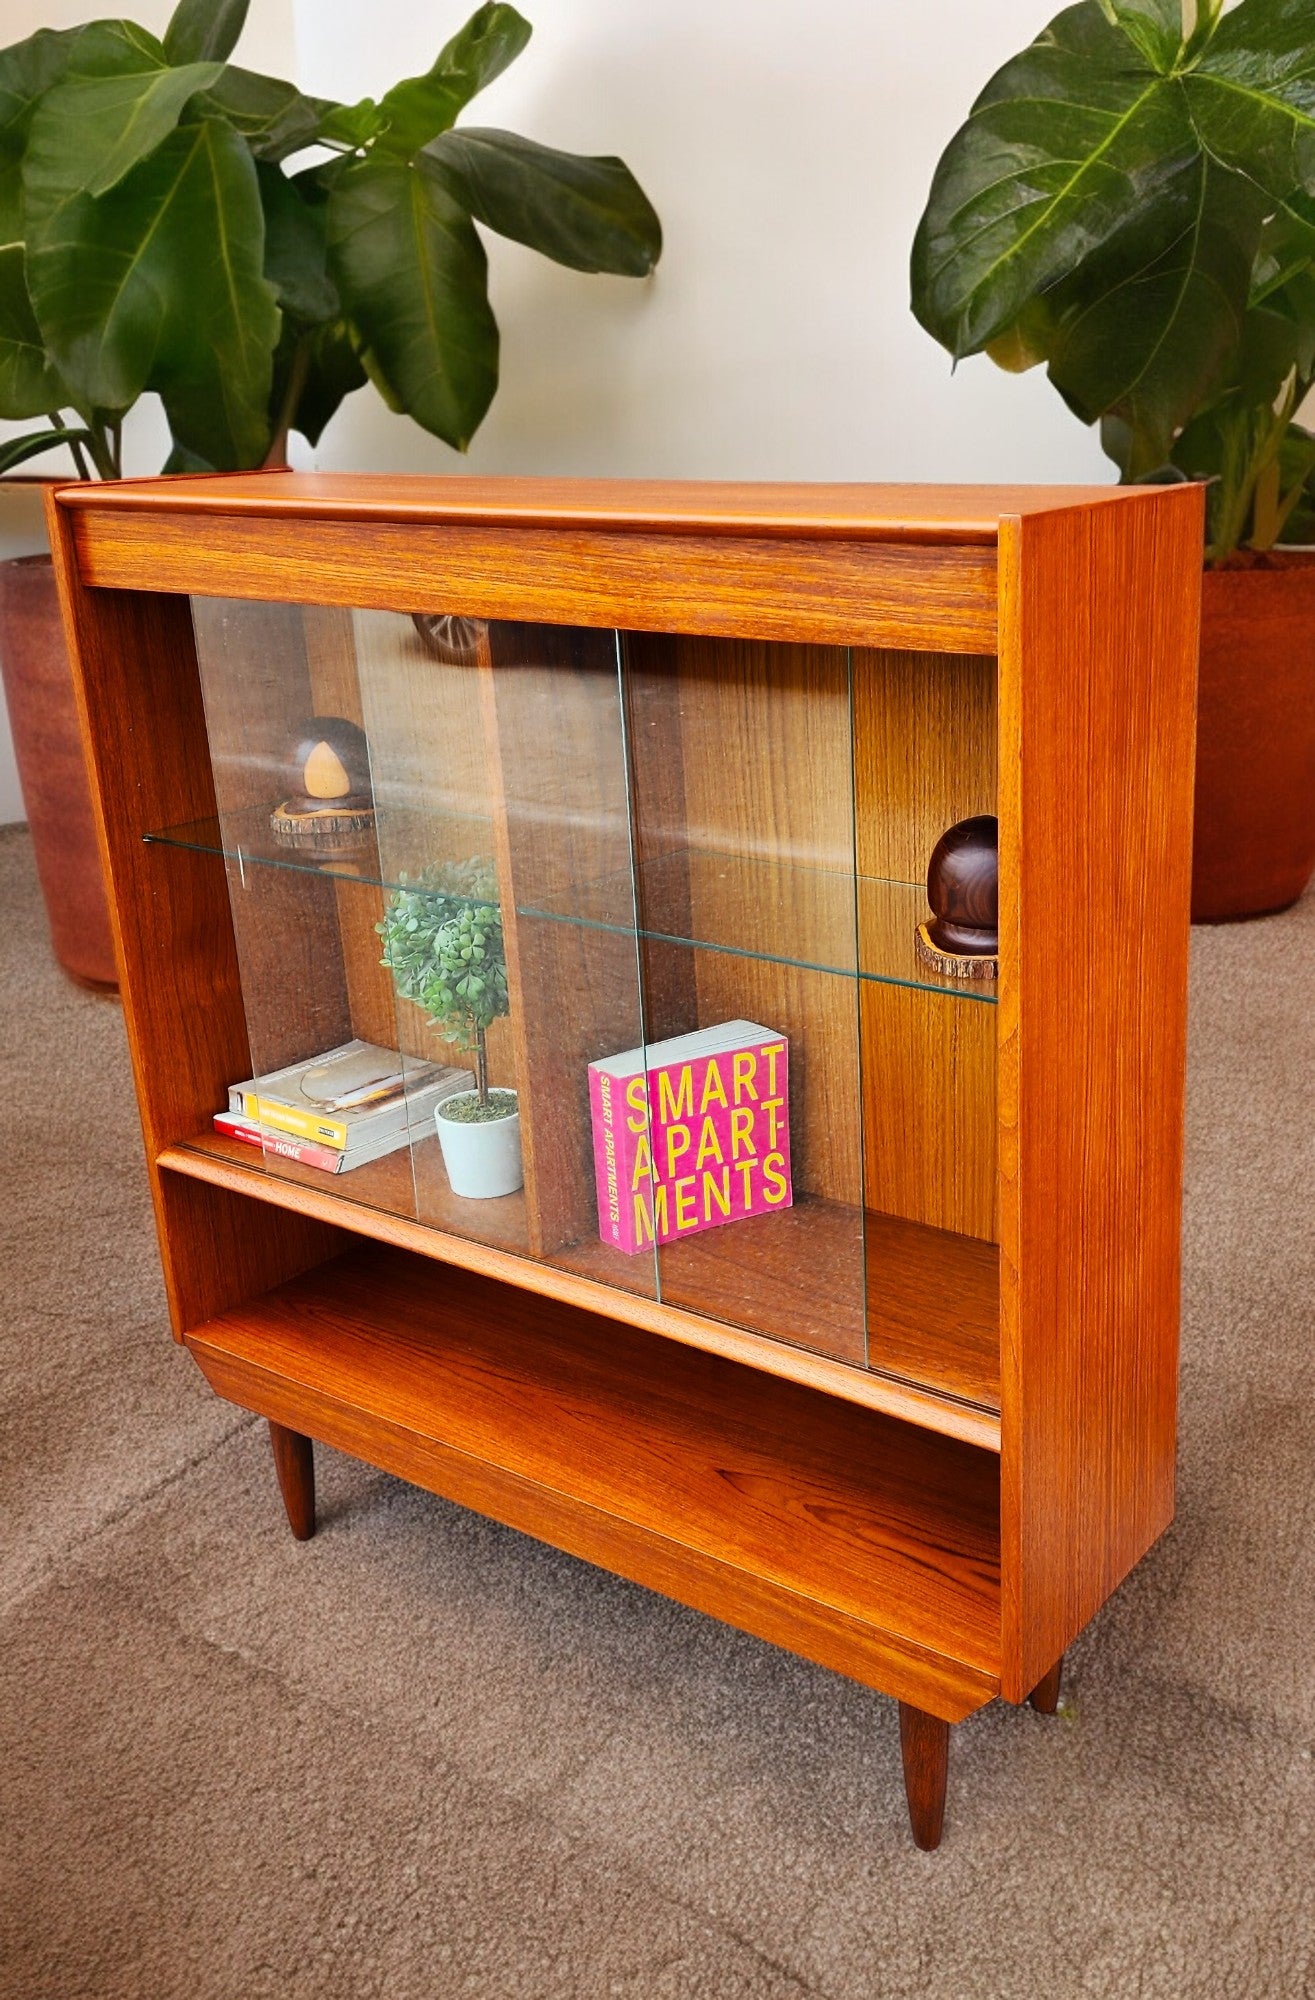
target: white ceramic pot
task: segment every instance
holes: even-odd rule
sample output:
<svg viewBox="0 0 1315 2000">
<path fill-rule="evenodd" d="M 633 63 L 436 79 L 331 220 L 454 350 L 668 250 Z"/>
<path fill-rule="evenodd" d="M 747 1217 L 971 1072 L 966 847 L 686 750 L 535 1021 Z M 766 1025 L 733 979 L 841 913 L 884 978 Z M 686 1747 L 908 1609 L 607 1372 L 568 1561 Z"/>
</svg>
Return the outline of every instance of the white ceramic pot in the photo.
<svg viewBox="0 0 1315 2000">
<path fill-rule="evenodd" d="M 518 1109 L 503 1118 L 480 1123 L 462 1123 L 443 1116 L 448 1105 L 473 1097 L 473 1092 L 464 1092 L 444 1101 L 435 1111 L 435 1122 L 443 1158 L 453 1193 L 467 1199 L 495 1198 L 515 1192 L 524 1184 Z"/>
</svg>

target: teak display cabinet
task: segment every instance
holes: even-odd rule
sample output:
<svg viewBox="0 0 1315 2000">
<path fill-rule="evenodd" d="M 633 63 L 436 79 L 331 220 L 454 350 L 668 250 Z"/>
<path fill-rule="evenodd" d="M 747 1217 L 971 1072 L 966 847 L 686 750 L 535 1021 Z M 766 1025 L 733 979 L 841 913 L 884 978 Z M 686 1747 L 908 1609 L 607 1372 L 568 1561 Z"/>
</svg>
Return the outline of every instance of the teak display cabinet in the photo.
<svg viewBox="0 0 1315 2000">
<path fill-rule="evenodd" d="M 1063 1652 L 1172 1516 L 1191 793 L 1201 520 L 1200 491 L 707 486 L 325 477 L 282 473 L 58 489 L 49 509 L 121 958 L 122 985 L 173 1324 L 218 1393 L 267 1418 L 293 1533 L 313 1531 L 316 1438 L 895 1696 L 916 1839 L 939 1839 L 950 1725 L 997 1696 L 1053 1710 Z M 491 1081 L 518 1091 L 524 1187 L 485 1201 L 454 1196 L 430 1120 L 384 1158 L 332 1176 L 215 1132 L 231 1084 L 359 1037 L 412 1058 L 437 1053 L 424 1011 L 397 999 L 374 926 L 425 868 L 477 861 L 497 883 L 511 1011 L 487 1035 Z M 697 1228 L 692 1178 L 685 1235 L 627 1256 L 599 1236 L 587 1085 L 589 1063 L 687 1031 L 748 1019 L 788 1044 L 792 1205 L 719 1227 Z M 942 977 L 914 951 L 929 853 L 951 823 L 982 813 L 999 817 L 999 980 Z M 290 849 L 270 836 L 291 746 L 312 716 L 359 724 L 369 747 L 373 829 L 348 858 Z"/>
</svg>

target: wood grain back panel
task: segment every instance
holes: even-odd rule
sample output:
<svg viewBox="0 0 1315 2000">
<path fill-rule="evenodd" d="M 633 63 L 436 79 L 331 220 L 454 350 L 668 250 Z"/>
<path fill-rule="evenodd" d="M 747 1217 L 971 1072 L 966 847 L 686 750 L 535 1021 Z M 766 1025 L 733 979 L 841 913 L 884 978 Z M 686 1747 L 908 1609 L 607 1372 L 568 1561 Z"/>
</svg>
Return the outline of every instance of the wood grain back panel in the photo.
<svg viewBox="0 0 1315 2000">
<path fill-rule="evenodd" d="M 382 915 L 384 894 L 372 884 L 343 884 L 335 890 L 338 925 L 350 1034 L 385 1047 L 401 1046 L 398 1031 L 398 1014 L 390 978 L 380 963 L 380 950 L 374 925 Z M 343 608 L 306 605 L 301 615 L 309 688 L 309 713 L 323 717 L 342 717 L 365 729 L 365 719 L 352 618 Z"/>
<path fill-rule="evenodd" d="M 1172 1517 L 1194 721 L 1203 490 L 1179 486 L 1134 509 L 1079 509 L 1010 524 L 1002 530 L 1000 1131 L 1001 1145 L 1003 1692 L 1023 1699 Z"/>
<path fill-rule="evenodd" d="M 978 813 L 995 813 L 997 789 L 996 661 L 990 658 L 921 651 L 854 650 L 854 750 L 858 867 L 861 875 L 923 884 L 931 852 L 941 834 L 954 822 Z"/>
<path fill-rule="evenodd" d="M 629 642 L 632 780 L 640 919 L 646 929 L 727 949 L 650 946 L 644 963 L 659 992 L 682 994 L 692 1027 L 747 1017 L 788 1035 L 791 1053 L 792 1168 L 799 1190 L 861 1208 L 856 995 L 853 974 L 857 964 L 848 664 L 843 648 L 762 644 L 675 635 Z"/>
<path fill-rule="evenodd" d="M 530 1246 L 534 1255 L 564 1254 L 580 1239 L 591 1246 L 598 1232 L 587 1070 L 591 1061 L 636 1047 L 644 1040 L 630 868 L 629 805 L 615 633 L 495 622 L 488 630 L 489 659 L 481 680 L 490 762 L 502 786 L 495 822 L 511 999 L 511 1033 L 522 1090 L 521 1130 Z M 617 1286 L 652 1295 L 656 1280 L 651 1258 L 615 1258 Z M 599 906 L 587 897 L 601 883 L 607 922 L 589 926 L 573 920 Z"/>
<path fill-rule="evenodd" d="M 997 1234 L 996 1141 L 996 1008 L 984 1004 L 899 986 L 864 981 L 861 992 L 864 1177 L 869 1208 L 932 1227 L 991 1241 Z"/>
<path fill-rule="evenodd" d="M 485 739 L 478 667 L 437 658 L 425 647 L 408 614 L 365 610 L 350 613 L 361 720 L 370 745 L 380 870 L 387 883 L 417 878 L 427 867 L 494 856 L 494 816 L 499 790 Z M 390 974 L 379 964 L 380 942 L 372 936 L 373 972 L 380 985 L 380 1018 L 393 1021 L 388 1038 L 412 1056 L 467 1065 L 469 1059 L 429 1028 L 423 1009 L 396 997 Z M 508 1022 L 494 1022 L 488 1036 L 490 1081 L 516 1088 L 516 1066 Z M 379 894 L 380 914 L 388 898 Z"/>
<path fill-rule="evenodd" d="M 268 813 L 291 789 L 290 754 L 315 707 L 302 608 L 198 598 L 192 607 L 205 716 L 216 803 L 226 846 L 245 845 L 266 835 Z M 267 1072 L 340 1043 L 351 1035 L 351 1016 L 341 940 L 338 894 L 332 881 L 298 872 L 245 865 L 230 859 L 227 870 L 252 1062 L 240 1075 Z"/>
<path fill-rule="evenodd" d="M 894 962 L 882 934 L 892 921 L 914 928 L 907 898 L 881 888 L 884 881 L 924 884 L 931 851 L 947 827 L 972 814 L 995 812 L 997 795 L 996 661 L 942 653 L 859 650 L 854 653 L 854 746 L 858 868 L 867 881 L 860 899 L 860 950 L 866 967 Z M 868 1208 L 936 1228 L 990 1240 L 996 1235 L 996 1115 L 995 1010 L 976 1000 L 865 982 L 862 992 L 865 1177 Z"/>
</svg>

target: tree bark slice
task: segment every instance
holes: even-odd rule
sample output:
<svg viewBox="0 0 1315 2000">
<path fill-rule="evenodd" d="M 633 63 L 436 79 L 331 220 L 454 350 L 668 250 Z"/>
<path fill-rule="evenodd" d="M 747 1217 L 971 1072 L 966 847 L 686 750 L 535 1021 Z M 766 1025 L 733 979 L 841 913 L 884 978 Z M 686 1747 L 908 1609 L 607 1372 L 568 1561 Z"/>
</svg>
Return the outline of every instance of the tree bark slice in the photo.
<svg viewBox="0 0 1315 2000">
<path fill-rule="evenodd" d="M 916 953 L 920 961 L 944 976 L 966 979 L 994 980 L 998 975 L 999 958 L 995 955 L 971 955 L 950 953 L 939 948 L 932 940 L 927 922 L 918 925 L 915 938 Z"/>
</svg>

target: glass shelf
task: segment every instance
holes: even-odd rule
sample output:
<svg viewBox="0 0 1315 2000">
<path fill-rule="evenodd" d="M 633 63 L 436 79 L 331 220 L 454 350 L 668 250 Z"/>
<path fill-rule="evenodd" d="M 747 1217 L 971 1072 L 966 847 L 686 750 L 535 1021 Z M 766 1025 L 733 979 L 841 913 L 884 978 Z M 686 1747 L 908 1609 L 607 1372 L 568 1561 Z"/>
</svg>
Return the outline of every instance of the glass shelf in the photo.
<svg viewBox="0 0 1315 2000">
<path fill-rule="evenodd" d="M 461 826 L 465 853 L 493 851 L 493 825 L 488 815 L 448 810 L 439 815 L 397 808 L 378 812 L 375 832 L 361 836 L 359 849 L 320 856 L 281 843 L 271 827 L 272 805 L 263 804 L 145 833 L 144 841 L 223 857 L 243 867 L 275 868 L 323 879 L 362 882 L 388 890 L 415 882 L 438 848 L 436 833 Z"/>
<path fill-rule="evenodd" d="M 518 916 L 670 945 L 688 947 L 804 970 L 941 993 L 956 999 L 990 1005 L 997 1000 L 994 980 L 958 980 L 935 973 L 917 958 L 913 937 L 928 908 L 922 884 L 860 876 L 799 861 L 681 847 L 625 870 L 583 882 L 564 879 L 517 910 Z M 317 857 L 280 845 L 270 828 L 270 808 L 265 805 L 147 833 L 147 842 L 222 856 L 239 867 L 269 868 L 390 890 L 416 882 L 434 849 L 435 820 L 428 814 L 397 809 L 380 813 L 376 830 L 355 854 Z M 486 816 L 443 814 L 444 827 L 460 816 L 467 831 L 467 848 L 492 851 L 493 823 Z M 778 912 L 793 912 L 791 948 L 783 948 Z"/>
</svg>

